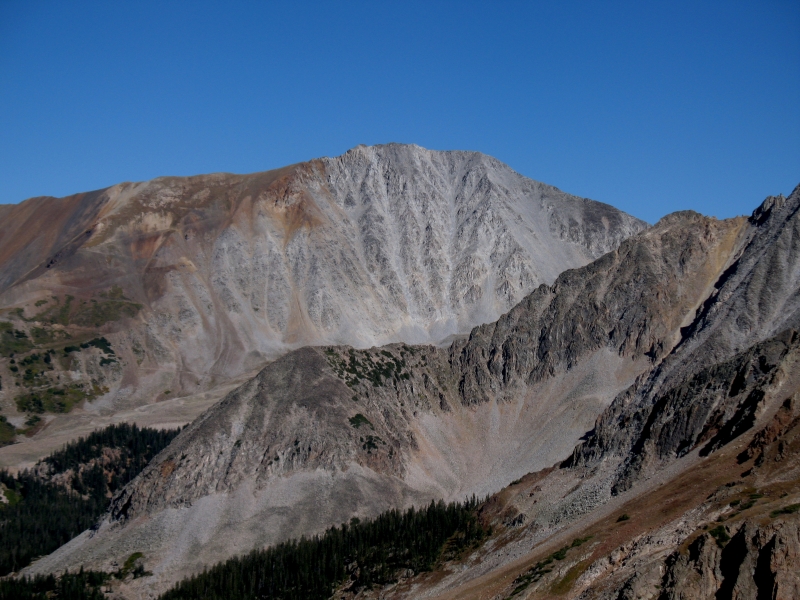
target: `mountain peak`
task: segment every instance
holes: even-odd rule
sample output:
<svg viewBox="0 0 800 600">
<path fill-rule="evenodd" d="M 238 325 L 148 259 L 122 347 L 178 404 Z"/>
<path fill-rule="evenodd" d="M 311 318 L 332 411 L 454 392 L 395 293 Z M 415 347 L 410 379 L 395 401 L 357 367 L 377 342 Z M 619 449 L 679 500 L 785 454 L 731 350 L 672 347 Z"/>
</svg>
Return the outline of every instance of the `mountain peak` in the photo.
<svg viewBox="0 0 800 600">
<path fill-rule="evenodd" d="M 307 344 L 343 343 L 362 348 L 393 342 L 435 343 L 497 318 L 537 286 L 552 283 L 563 270 L 587 264 L 647 225 L 609 206 L 581 199 L 525 178 L 493 159 L 477 153 L 430 151 L 414 145 L 390 144 L 352 149 L 340 157 L 316 159 L 275 170 L 245 175 L 219 173 L 119 184 L 106 189 L 59 199 L 33 199 L 5 209 L 0 227 L 0 307 L 13 317 L 10 326 L 26 335 L 87 335 L 87 327 L 106 339 L 125 360 L 114 366 L 87 364 L 86 380 L 98 386 L 85 410 L 110 412 L 153 402 L 167 389 L 172 397 L 202 393 L 255 370 L 289 350 Z M 3 386 L 12 407 L 18 390 Z"/>
</svg>

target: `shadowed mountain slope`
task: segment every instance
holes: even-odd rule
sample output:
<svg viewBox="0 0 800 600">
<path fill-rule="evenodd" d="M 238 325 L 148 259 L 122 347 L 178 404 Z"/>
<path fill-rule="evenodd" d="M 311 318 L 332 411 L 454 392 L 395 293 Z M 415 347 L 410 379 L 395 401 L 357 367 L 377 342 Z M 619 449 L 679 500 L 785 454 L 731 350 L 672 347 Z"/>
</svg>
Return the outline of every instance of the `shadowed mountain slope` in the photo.
<svg viewBox="0 0 800 600">
<path fill-rule="evenodd" d="M 617 478 L 619 461 L 611 452 L 606 462 L 596 461 L 591 467 L 573 466 L 545 470 L 523 477 L 484 505 L 484 518 L 499 530 L 492 543 L 465 560 L 431 575 L 412 578 L 382 593 L 383 598 L 553 598 L 607 599 L 740 598 L 795 598 L 800 592 L 800 460 L 800 336 L 790 330 L 697 374 L 679 391 L 696 393 L 696 411 L 690 405 L 677 408 L 669 400 L 657 409 L 659 415 L 670 415 L 676 422 L 671 432 L 689 451 L 660 458 L 659 466 L 648 469 L 647 475 L 628 479 L 627 489 L 604 494 Z M 711 402 L 731 408 L 728 422 L 698 440 L 685 423 L 699 413 L 702 420 Z M 705 422 L 712 427 L 718 424 L 718 417 Z"/>
<path fill-rule="evenodd" d="M 748 421 L 751 425 L 763 397 L 742 397 L 742 391 L 762 373 L 771 373 L 784 358 L 784 347 L 793 343 L 795 333 L 800 330 L 800 194 L 799 188 L 788 198 L 769 198 L 750 218 L 740 257 L 726 270 L 701 308 L 676 349 L 642 385 L 632 388 L 618 398 L 598 422 L 595 435 L 575 451 L 575 464 L 590 464 L 613 454 L 626 457 L 617 485 L 621 490 L 648 471 L 649 465 L 667 457 L 681 456 L 704 440 L 710 440 L 708 451 L 734 437 Z M 714 393 L 708 401 L 699 402 L 702 390 L 715 380 L 727 387 L 727 400 L 712 383 Z M 759 357 L 756 364 L 739 359 L 731 361 L 743 352 L 756 352 Z M 766 340 L 772 340 L 771 345 L 750 349 Z"/>
</svg>

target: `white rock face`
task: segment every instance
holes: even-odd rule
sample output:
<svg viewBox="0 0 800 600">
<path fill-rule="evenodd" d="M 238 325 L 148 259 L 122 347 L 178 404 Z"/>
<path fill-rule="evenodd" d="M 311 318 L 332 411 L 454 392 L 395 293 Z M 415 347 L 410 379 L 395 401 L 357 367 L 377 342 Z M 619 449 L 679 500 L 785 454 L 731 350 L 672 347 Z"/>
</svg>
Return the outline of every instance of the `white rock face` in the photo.
<svg viewBox="0 0 800 600">
<path fill-rule="evenodd" d="M 277 200 L 268 192 L 253 198 L 251 211 L 240 211 L 214 243 L 207 277 L 175 275 L 169 300 L 181 299 L 188 324 L 199 323 L 204 306 L 189 290 L 203 290 L 207 297 L 218 298 L 244 347 L 265 353 L 309 343 L 347 343 L 361 348 L 397 341 L 416 343 L 439 341 L 452 334 L 465 333 L 476 324 L 492 321 L 541 283 L 551 283 L 562 270 L 584 265 L 643 228 L 645 224 L 608 206 L 572 197 L 554 188 L 528 180 L 492 158 L 476 153 L 430 151 L 414 146 L 358 147 L 337 158 L 314 161 L 296 173 Z"/>
<path fill-rule="evenodd" d="M 336 341 L 345 342 L 357 330 L 368 345 L 397 339 L 395 331 L 400 331 L 404 341 L 438 341 L 448 335 L 467 331 L 476 324 L 493 321 L 541 283 L 551 283 L 563 270 L 588 263 L 643 228 L 643 223 L 606 206 L 569 196 L 552 187 L 528 180 L 494 159 L 477 153 L 428 151 L 414 146 L 393 145 L 355 148 L 339 158 L 323 160 L 333 207 L 345 214 L 338 221 L 339 236 L 348 240 L 362 272 L 341 282 L 353 291 L 341 296 L 360 295 L 358 315 L 347 310 L 347 302 L 338 301 L 333 320 L 345 325 Z M 317 315 L 326 313 L 324 301 L 312 319 L 317 329 L 330 330 L 332 324 Z M 339 288 L 331 277 L 327 289 Z M 339 300 L 335 292 L 326 297 Z"/>
</svg>

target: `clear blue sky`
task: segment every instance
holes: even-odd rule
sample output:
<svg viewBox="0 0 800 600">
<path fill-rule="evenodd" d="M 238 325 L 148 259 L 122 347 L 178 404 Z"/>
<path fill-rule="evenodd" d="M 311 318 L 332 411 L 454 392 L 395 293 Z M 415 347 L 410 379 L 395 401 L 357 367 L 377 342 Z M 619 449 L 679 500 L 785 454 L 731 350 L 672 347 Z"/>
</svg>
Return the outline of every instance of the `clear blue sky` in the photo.
<svg viewBox="0 0 800 600">
<path fill-rule="evenodd" d="M 62 195 L 163 175 L 260 171 L 316 157 L 337 155 L 360 143 L 409 142 L 435 149 L 471 149 L 493 155 L 523 174 L 575 194 L 607 202 L 651 222 L 671 211 L 689 208 L 720 217 L 749 213 L 766 195 L 790 192 L 800 181 L 800 4 L 797 0 L 626 2 L 375 2 L 212 2 L 198 1 L 120 2 L 0 0 L 0 203 L 12 203 L 36 195 Z"/>
</svg>

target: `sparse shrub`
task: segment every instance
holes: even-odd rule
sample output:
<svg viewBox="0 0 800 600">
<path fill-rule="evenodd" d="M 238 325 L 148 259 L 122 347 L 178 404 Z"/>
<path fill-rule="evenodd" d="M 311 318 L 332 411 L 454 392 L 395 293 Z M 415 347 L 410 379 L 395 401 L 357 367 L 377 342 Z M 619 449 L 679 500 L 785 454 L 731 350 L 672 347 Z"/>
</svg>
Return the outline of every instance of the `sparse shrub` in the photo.
<svg viewBox="0 0 800 600">
<path fill-rule="evenodd" d="M 587 542 L 594 536 L 590 535 L 588 536 L 574 539 L 569 548 L 573 548 L 578 547 Z"/>
<path fill-rule="evenodd" d="M 127 301 L 115 300 L 111 300 L 99 302 L 94 301 L 84 309 L 77 312 L 72 319 L 75 324 L 83 326 L 91 326 L 98 327 L 110 321 L 117 321 L 126 318 L 131 318 L 136 316 L 142 307 L 140 304 Z"/>
<path fill-rule="evenodd" d="M 719 525 L 709 531 L 709 535 L 713 537 L 720 548 L 724 548 L 727 543 L 730 539 L 730 535 L 728 533 L 724 525 Z"/>
<path fill-rule="evenodd" d="M 787 506 L 780 509 L 775 510 L 770 513 L 770 516 L 773 518 L 777 517 L 781 515 L 785 515 L 797 513 L 800 509 L 800 504 L 792 504 Z"/>
<path fill-rule="evenodd" d="M 351 520 L 349 524 L 331 528 L 324 535 L 294 540 L 228 560 L 178 584 L 162 596 L 162 600 L 195 599 L 217 600 L 239 598 L 280 598 L 284 600 L 323 600 L 331 597 L 335 589 L 345 583 L 354 592 L 396 581 L 399 573 L 408 570 L 417 573 L 430 570 L 440 561 L 459 556 L 462 551 L 473 547 L 490 533 L 476 517 L 477 502 L 474 498 L 464 503 L 432 502 L 427 508 L 389 511 L 370 521 Z"/>
<path fill-rule="evenodd" d="M 403 371 L 405 364 L 404 360 L 398 359 L 386 350 L 382 350 L 378 357 L 373 357 L 371 353 L 366 351 L 357 352 L 353 349 L 348 349 L 348 355 L 347 360 L 340 359 L 333 349 L 325 349 L 325 353 L 329 364 L 335 372 L 349 387 L 353 388 L 362 381 L 370 381 L 374 387 L 381 387 L 389 380 L 397 381 L 410 379 L 410 375 Z"/>
<path fill-rule="evenodd" d="M 66 387 L 52 387 L 22 395 L 15 399 L 18 410 L 29 413 L 40 414 L 45 412 L 58 413 L 68 413 L 72 408 L 85 400 L 89 400 L 98 396 L 103 390 L 99 388 L 86 390 L 79 384 L 73 384 Z"/>
<path fill-rule="evenodd" d="M 571 544 L 560 549 L 535 564 L 535 565 L 519 576 L 512 582 L 515 586 L 508 598 L 511 598 L 523 591 L 533 583 L 537 582 L 548 573 L 552 572 L 553 568 L 549 567 L 555 559 L 559 561 L 565 559 L 570 549 L 578 547 L 594 537 L 590 535 L 583 538 L 576 538 Z"/>
<path fill-rule="evenodd" d="M 371 435 L 367 435 L 366 439 L 361 438 L 362 444 L 362 449 L 367 451 L 370 454 L 372 450 L 378 450 L 378 444 L 386 444 L 380 437 Z"/>
<path fill-rule="evenodd" d="M 374 430 L 374 427 L 367 417 L 360 413 L 358 413 L 349 419 L 350 424 L 355 428 L 359 428 L 362 425 L 367 425 Z"/>
<path fill-rule="evenodd" d="M 15 353 L 20 353 L 25 352 L 33 348 L 33 344 L 24 332 L 14 329 L 10 323 L 6 322 L 0 322 L 0 355 L 8 357 L 13 357 Z"/>
<path fill-rule="evenodd" d="M 560 549 L 552 554 L 552 559 L 560 561 L 567 557 L 566 556 L 568 549 L 569 551 L 569 546 Z"/>
<path fill-rule="evenodd" d="M 132 574 L 134 579 L 153 574 L 144 570 L 144 566 L 141 559 L 145 556 L 140 552 L 134 552 L 128 557 L 123 565 L 114 575 L 117 578 L 123 580 L 130 574 Z"/>
<path fill-rule="evenodd" d="M 0 415 L 0 447 L 13 443 L 16 433 L 15 428 L 7 421 L 6 416 Z"/>
</svg>

